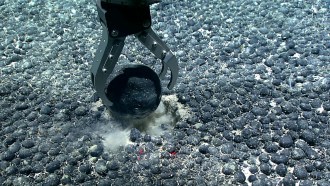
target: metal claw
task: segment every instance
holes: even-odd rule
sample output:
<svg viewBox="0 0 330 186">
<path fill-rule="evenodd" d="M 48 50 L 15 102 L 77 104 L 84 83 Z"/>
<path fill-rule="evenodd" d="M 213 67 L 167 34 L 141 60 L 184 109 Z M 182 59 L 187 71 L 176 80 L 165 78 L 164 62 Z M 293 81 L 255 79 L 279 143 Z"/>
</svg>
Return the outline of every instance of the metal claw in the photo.
<svg viewBox="0 0 330 186">
<path fill-rule="evenodd" d="M 172 89 L 176 83 L 178 76 L 178 63 L 177 59 L 167 46 L 151 28 L 149 28 L 135 35 L 145 47 L 149 49 L 158 59 L 162 60 L 162 68 L 159 76 L 162 80 L 164 78 L 168 70 L 172 71 L 171 72 L 171 78 L 169 83 L 167 87 L 170 89 Z"/>
<path fill-rule="evenodd" d="M 178 76 L 178 60 L 167 46 L 151 28 L 151 22 L 150 9 L 149 5 L 159 1 L 160 0 L 148 0 L 148 3 L 137 6 L 136 2 L 132 4 L 125 6 L 118 0 L 114 1 L 96 0 L 98 14 L 103 30 L 101 42 L 96 52 L 95 58 L 91 68 L 91 73 L 92 83 L 96 92 L 95 99 L 100 98 L 107 109 L 111 110 L 111 108 L 116 106 L 116 102 L 112 99 L 108 97 L 109 93 L 113 90 L 117 90 L 121 91 L 122 86 L 117 89 L 110 86 L 107 82 L 114 70 L 116 64 L 123 49 L 126 36 L 133 34 L 138 38 L 141 43 L 145 45 L 156 57 L 162 61 L 162 68 L 158 77 L 152 69 L 141 72 L 142 67 L 134 65 L 131 69 L 136 70 L 144 75 L 148 75 L 144 77 L 150 77 L 152 73 L 153 75 L 150 80 L 156 80 L 156 84 L 159 85 L 157 96 L 158 101 L 160 101 L 161 95 L 161 87 L 159 78 L 164 78 L 169 69 L 171 73 L 170 81 L 167 86 L 171 90 L 176 83 Z M 130 68 L 125 68 L 125 72 Z"/>
<path fill-rule="evenodd" d="M 101 99 L 104 105 L 108 107 L 112 106 L 112 102 L 107 98 L 105 91 L 105 87 L 107 87 L 107 79 L 112 72 L 118 60 L 120 54 L 123 48 L 124 44 L 125 37 L 118 38 L 114 38 L 110 37 L 110 33 L 106 26 L 102 24 L 103 30 L 101 42 L 97 50 L 94 61 L 92 64 L 91 70 L 92 82 L 97 94 Z"/>
</svg>

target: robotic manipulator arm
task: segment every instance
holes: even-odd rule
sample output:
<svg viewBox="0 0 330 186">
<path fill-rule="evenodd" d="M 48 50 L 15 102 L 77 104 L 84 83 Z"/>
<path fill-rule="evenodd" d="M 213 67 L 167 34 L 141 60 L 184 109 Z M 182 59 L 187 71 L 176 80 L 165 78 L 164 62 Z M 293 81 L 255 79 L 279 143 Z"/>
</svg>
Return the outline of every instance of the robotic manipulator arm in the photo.
<svg viewBox="0 0 330 186">
<path fill-rule="evenodd" d="M 159 75 L 159 78 L 163 79 L 169 69 L 171 73 L 171 77 L 167 87 L 171 90 L 176 82 L 178 75 L 178 63 L 176 58 L 167 46 L 151 28 L 151 24 L 150 5 L 154 3 L 160 2 L 160 0 L 96 0 L 97 12 L 98 10 L 98 16 L 103 28 L 102 39 L 96 52 L 94 61 L 91 68 L 91 72 L 92 82 L 97 95 L 108 109 L 113 106 L 113 101 L 109 99 L 107 91 L 107 79 L 113 71 L 123 48 L 126 36 L 134 34 L 136 38 L 158 58 L 162 61 L 162 69 Z M 115 89 L 119 89 L 122 87 L 118 87 Z"/>
</svg>

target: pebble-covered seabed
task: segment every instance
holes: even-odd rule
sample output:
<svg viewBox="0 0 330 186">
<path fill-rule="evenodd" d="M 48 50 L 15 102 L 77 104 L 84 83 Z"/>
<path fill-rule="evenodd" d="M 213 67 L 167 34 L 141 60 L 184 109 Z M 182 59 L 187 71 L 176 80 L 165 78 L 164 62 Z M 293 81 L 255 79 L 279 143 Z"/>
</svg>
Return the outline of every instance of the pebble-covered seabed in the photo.
<svg viewBox="0 0 330 186">
<path fill-rule="evenodd" d="M 0 185 L 89 185 L 199 185 L 303 185 L 330 186 L 330 0 L 236 0 L 165 0 L 152 6 L 153 28 L 168 45 L 179 59 L 180 75 L 177 85 L 170 91 L 165 88 L 169 78 L 163 79 L 164 99 L 155 121 L 158 128 L 149 133 L 148 126 L 135 125 L 131 128 L 121 129 L 121 124 L 129 124 L 134 121 L 114 121 L 99 101 L 94 103 L 89 69 L 101 36 L 101 26 L 98 20 L 95 3 L 91 0 L 16 0 L 0 0 L 0 128 Z M 128 37 L 119 63 L 141 62 L 150 66 L 157 71 L 162 64 L 133 37 Z"/>
</svg>

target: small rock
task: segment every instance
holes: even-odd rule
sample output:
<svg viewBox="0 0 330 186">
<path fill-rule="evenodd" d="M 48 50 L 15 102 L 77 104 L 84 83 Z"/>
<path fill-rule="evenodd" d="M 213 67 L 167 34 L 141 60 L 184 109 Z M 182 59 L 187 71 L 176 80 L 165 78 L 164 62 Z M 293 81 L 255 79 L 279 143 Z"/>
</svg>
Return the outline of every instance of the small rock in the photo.
<svg viewBox="0 0 330 186">
<path fill-rule="evenodd" d="M 10 161 L 14 159 L 15 157 L 15 153 L 14 153 L 10 151 L 6 151 L 1 154 L 1 159 L 6 161 Z"/>
<path fill-rule="evenodd" d="M 195 146 L 199 144 L 200 143 L 200 139 L 197 137 L 193 135 L 189 136 L 187 139 L 187 143 L 192 145 Z"/>
<path fill-rule="evenodd" d="M 40 163 L 35 164 L 32 168 L 32 172 L 35 173 L 40 173 L 44 171 L 44 165 Z"/>
<path fill-rule="evenodd" d="M 237 165 L 234 163 L 233 163 L 229 162 L 231 163 L 227 163 L 223 166 L 222 170 L 222 174 L 223 173 L 226 175 L 233 175 L 237 169 Z"/>
<path fill-rule="evenodd" d="M 241 171 L 237 171 L 234 175 L 234 178 L 236 182 L 244 184 L 242 183 L 245 183 L 246 178 L 245 174 Z"/>
<path fill-rule="evenodd" d="M 311 163 L 306 163 L 304 167 L 305 167 L 306 171 L 310 173 L 310 172 L 315 171 L 315 168 L 313 164 Z"/>
<path fill-rule="evenodd" d="M 284 177 L 286 175 L 287 171 L 287 167 L 283 164 L 278 164 L 280 165 L 277 165 L 275 170 L 278 175 L 282 177 Z"/>
<path fill-rule="evenodd" d="M 324 174 L 325 176 L 324 172 L 318 171 L 314 171 L 310 173 L 310 177 L 316 180 L 320 180 L 320 179 L 324 178 Z"/>
<path fill-rule="evenodd" d="M 16 140 L 17 139 L 11 136 L 7 136 L 3 142 L 6 147 L 13 144 Z"/>
<path fill-rule="evenodd" d="M 78 169 L 79 169 L 79 170 L 81 173 L 90 174 L 92 170 L 92 168 L 90 164 L 88 163 L 83 163 L 85 164 L 81 164 Z"/>
<path fill-rule="evenodd" d="M 319 158 L 320 155 L 314 150 L 310 147 L 305 148 L 303 149 L 305 153 L 309 159 L 314 160 L 318 158 Z"/>
<path fill-rule="evenodd" d="M 299 186 L 309 186 L 313 185 L 313 181 L 311 180 L 302 180 L 299 182 Z"/>
<path fill-rule="evenodd" d="M 103 175 L 105 175 L 106 174 L 108 170 L 107 169 L 106 161 L 102 160 L 99 160 L 95 165 L 95 170 L 98 174 Z"/>
<path fill-rule="evenodd" d="M 32 173 L 32 167 L 29 165 L 25 165 L 24 167 L 24 164 L 21 168 L 20 166 L 19 173 L 23 174 L 28 175 L 31 173 Z"/>
<path fill-rule="evenodd" d="M 213 138 L 212 143 L 213 145 L 217 147 L 221 145 L 222 143 L 222 141 L 218 138 Z"/>
<path fill-rule="evenodd" d="M 94 145 L 89 148 L 90 155 L 93 157 L 100 157 L 98 156 L 102 155 L 104 149 L 102 145 L 100 144 L 96 144 L 98 145 Z"/>
<path fill-rule="evenodd" d="M 321 171 L 326 167 L 326 163 L 322 161 L 315 161 L 314 164 L 315 168 Z"/>
<path fill-rule="evenodd" d="M 130 136 L 129 136 L 131 141 L 134 142 L 140 138 L 141 138 L 141 133 L 138 129 L 134 128 L 132 128 L 130 132 Z"/>
<path fill-rule="evenodd" d="M 259 161 L 265 163 L 267 163 L 268 162 L 270 158 L 268 154 L 263 153 L 263 155 L 262 153 L 259 157 Z"/>
<path fill-rule="evenodd" d="M 317 139 L 316 135 L 310 130 L 307 129 L 303 131 L 300 137 L 310 145 L 315 145 L 315 144 L 317 140 Z"/>
<path fill-rule="evenodd" d="M 17 62 L 23 59 L 24 58 L 19 55 L 14 55 L 8 60 L 11 64 L 11 62 Z"/>
<path fill-rule="evenodd" d="M 292 146 L 293 144 L 293 140 L 291 136 L 292 135 L 284 135 L 284 136 L 280 138 L 279 143 L 280 146 L 284 148 L 288 148 Z"/>
<path fill-rule="evenodd" d="M 253 165 L 249 168 L 249 171 L 253 174 L 257 173 L 259 170 L 259 168 L 257 166 Z"/>
<path fill-rule="evenodd" d="M 79 107 L 74 110 L 76 111 L 74 111 L 77 116 L 82 116 L 86 115 L 87 111 L 87 108 L 83 107 L 84 106 L 79 106 Z"/>
<path fill-rule="evenodd" d="M 234 148 L 233 144 L 231 143 L 226 143 L 222 145 L 221 148 L 221 152 L 225 154 L 231 154 L 233 152 Z"/>
<path fill-rule="evenodd" d="M 52 111 L 51 107 L 47 106 L 49 105 L 45 105 L 41 107 L 40 112 L 42 114 L 49 115 Z"/>
<path fill-rule="evenodd" d="M 64 185 L 71 185 L 72 183 L 72 178 L 71 180 L 70 176 L 67 175 L 63 175 L 61 179 L 61 184 Z"/>
<path fill-rule="evenodd" d="M 289 186 L 294 186 L 296 183 L 296 181 L 294 180 L 292 175 L 287 175 L 287 176 L 283 178 L 282 183 L 282 185 Z"/>
<path fill-rule="evenodd" d="M 9 151 L 13 153 L 15 153 L 19 151 L 21 147 L 19 143 L 18 142 L 14 142 L 13 144 L 9 146 L 8 151 Z"/>
<path fill-rule="evenodd" d="M 260 166 L 260 171 L 266 175 L 270 175 L 272 171 L 271 168 L 271 166 L 269 164 L 265 163 L 261 163 Z"/>
<path fill-rule="evenodd" d="M 28 177 L 23 175 L 24 176 L 17 177 L 13 179 L 12 184 L 15 185 L 29 185 L 31 182 L 32 181 L 31 178 Z"/>
<path fill-rule="evenodd" d="M 150 142 L 152 139 L 150 135 L 149 134 L 145 134 L 143 138 L 144 142 Z"/>
<path fill-rule="evenodd" d="M 199 147 L 199 152 L 203 154 L 205 154 L 209 153 L 209 148 L 208 150 L 209 146 L 205 144 L 204 144 L 200 146 Z"/>
<path fill-rule="evenodd" d="M 257 180 L 257 179 L 256 175 L 250 175 L 248 178 L 249 183 L 250 182 L 253 182 Z"/>
<path fill-rule="evenodd" d="M 7 175 L 16 175 L 18 172 L 18 170 L 16 166 L 11 166 L 7 167 L 5 171 Z"/>
<path fill-rule="evenodd" d="M 300 108 L 304 111 L 311 111 L 312 109 L 310 104 L 305 103 L 301 103 L 300 106 Z"/>
<path fill-rule="evenodd" d="M 317 186 L 329 186 L 330 185 L 330 181 L 328 180 L 320 180 L 318 181 L 317 182 Z"/>
<path fill-rule="evenodd" d="M 293 171 L 293 175 L 298 179 L 305 180 L 303 179 L 307 179 L 308 175 L 308 173 L 305 167 L 301 166 L 295 166 Z"/>
<path fill-rule="evenodd" d="M 266 152 L 271 153 L 276 153 L 278 151 L 279 147 L 277 144 L 270 142 L 272 143 L 266 143 L 265 147 L 264 148 Z"/>
<path fill-rule="evenodd" d="M 48 152 L 48 154 L 51 156 L 58 156 L 56 155 L 60 154 L 61 149 L 57 147 L 55 147 L 51 148 Z"/>
<path fill-rule="evenodd" d="M 30 149 L 21 149 L 18 154 L 19 157 L 23 159 L 27 158 L 33 155 L 32 154 L 32 153 Z"/>
<path fill-rule="evenodd" d="M 50 173 L 52 173 L 56 171 L 58 169 L 60 169 L 61 163 L 57 160 L 55 160 L 46 165 L 46 171 Z"/>
<path fill-rule="evenodd" d="M 151 166 L 151 171 L 150 169 L 151 173 L 156 174 L 160 174 L 161 172 L 161 168 L 158 166 L 153 166 L 152 168 Z"/>
<path fill-rule="evenodd" d="M 251 110 L 254 115 L 257 116 L 266 116 L 268 112 L 268 111 L 262 108 L 258 107 L 253 107 L 255 108 L 251 108 L 253 109 Z"/>
<path fill-rule="evenodd" d="M 291 155 L 292 159 L 297 160 L 301 159 L 305 157 L 306 157 L 305 153 L 302 149 L 298 148 L 296 148 L 292 150 Z"/>
<path fill-rule="evenodd" d="M 174 177 L 174 174 L 170 172 L 161 172 L 160 175 L 161 179 L 169 179 Z"/>
<path fill-rule="evenodd" d="M 56 186 L 60 184 L 60 180 L 59 176 L 54 174 L 50 174 L 45 180 L 43 184 L 49 186 Z"/>
<path fill-rule="evenodd" d="M 282 109 L 285 114 L 289 114 L 295 111 L 295 107 L 289 102 L 284 102 L 281 106 Z"/>
<path fill-rule="evenodd" d="M 27 140 L 26 140 L 21 143 L 23 147 L 28 148 L 30 148 L 34 146 L 35 145 L 33 140 L 29 139 Z"/>
<path fill-rule="evenodd" d="M 277 154 L 273 154 L 271 157 L 271 161 L 277 164 L 282 164 L 280 163 L 287 164 L 289 160 L 289 157 L 285 155 Z"/>
<path fill-rule="evenodd" d="M 16 104 L 15 107 L 15 109 L 19 111 L 26 110 L 29 106 L 25 103 L 19 103 L 21 104 Z"/>
<path fill-rule="evenodd" d="M 251 138 L 246 141 L 246 145 L 251 149 L 256 149 L 259 145 L 259 140 L 257 138 L 253 137 L 254 138 Z"/>
<path fill-rule="evenodd" d="M 119 169 L 120 167 L 119 168 L 119 163 L 117 161 L 113 160 L 111 161 L 109 161 L 106 165 L 109 170 L 115 171 Z"/>
</svg>

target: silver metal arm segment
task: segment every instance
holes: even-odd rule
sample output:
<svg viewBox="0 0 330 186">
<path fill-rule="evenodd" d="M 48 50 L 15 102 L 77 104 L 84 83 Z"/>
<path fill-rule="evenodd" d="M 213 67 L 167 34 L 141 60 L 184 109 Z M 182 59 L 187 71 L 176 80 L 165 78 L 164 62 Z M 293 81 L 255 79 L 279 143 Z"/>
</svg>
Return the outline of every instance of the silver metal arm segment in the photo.
<svg viewBox="0 0 330 186">
<path fill-rule="evenodd" d="M 92 80 L 92 82 L 96 91 L 98 95 L 106 106 L 112 106 L 112 102 L 107 98 L 105 90 L 107 86 L 107 80 L 110 75 L 112 72 L 117 62 L 123 48 L 125 39 L 127 37 L 115 38 L 109 37 L 109 35 L 107 27 L 103 25 L 103 29 L 102 38 L 99 46 L 96 52 L 94 61 L 91 68 Z"/>
<path fill-rule="evenodd" d="M 170 81 L 168 85 L 168 89 L 172 89 L 173 87 L 176 83 L 178 76 L 178 70 L 179 70 L 177 58 L 175 57 L 171 51 L 167 46 L 152 29 L 153 28 L 150 28 L 134 35 L 140 40 L 140 42 L 146 47 L 159 59 L 162 60 L 162 69 L 159 75 L 161 79 L 165 77 L 167 70 L 171 70 L 171 77 Z"/>
</svg>

